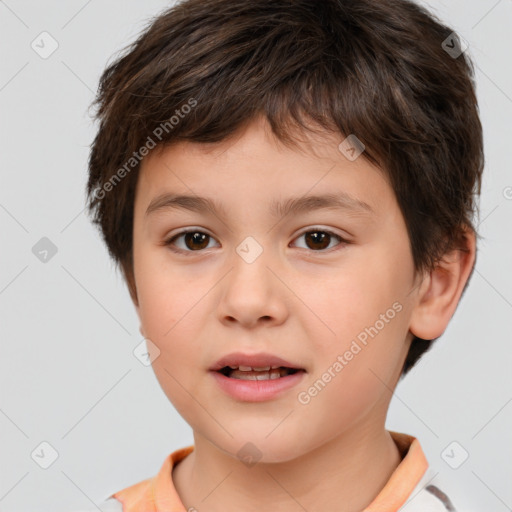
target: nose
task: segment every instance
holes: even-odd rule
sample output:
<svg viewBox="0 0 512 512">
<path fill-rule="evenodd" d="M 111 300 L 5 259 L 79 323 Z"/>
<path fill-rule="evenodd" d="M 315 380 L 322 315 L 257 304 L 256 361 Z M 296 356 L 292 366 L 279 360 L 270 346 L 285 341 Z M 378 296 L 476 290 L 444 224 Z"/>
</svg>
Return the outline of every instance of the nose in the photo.
<svg viewBox="0 0 512 512">
<path fill-rule="evenodd" d="M 286 280 L 275 261 L 271 261 L 271 251 L 261 250 L 255 258 L 255 247 L 248 246 L 249 250 L 244 252 L 245 245 L 241 244 L 230 261 L 231 269 L 220 284 L 222 293 L 218 308 L 219 321 L 229 324 L 237 323 L 246 328 L 254 328 L 261 324 L 268 325 L 278 325 L 284 322 L 289 314 L 286 297 L 289 293 L 287 287 L 283 284 Z"/>
</svg>

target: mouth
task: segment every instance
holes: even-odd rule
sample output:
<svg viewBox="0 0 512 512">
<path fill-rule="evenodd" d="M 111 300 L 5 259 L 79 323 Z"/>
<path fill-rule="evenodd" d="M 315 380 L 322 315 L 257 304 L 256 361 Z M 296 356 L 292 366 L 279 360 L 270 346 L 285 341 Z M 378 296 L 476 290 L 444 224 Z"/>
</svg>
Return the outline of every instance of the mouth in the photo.
<svg viewBox="0 0 512 512">
<path fill-rule="evenodd" d="M 276 380 L 299 372 L 303 372 L 306 370 L 282 366 L 268 366 L 258 367 L 230 365 L 231 366 L 225 366 L 216 371 L 227 377 L 232 379 L 247 380 L 256 380 L 260 381 L 271 380 Z"/>
<path fill-rule="evenodd" d="M 219 373 L 226 377 L 233 379 L 246 380 L 276 380 L 300 372 L 306 372 L 305 368 L 302 368 L 300 364 L 296 364 L 271 354 L 267 353 L 248 354 L 240 353 L 231 353 L 218 360 L 209 370 Z"/>
<path fill-rule="evenodd" d="M 298 364 L 293 363 L 273 355 L 264 353 L 254 354 L 233 353 L 223 357 L 209 369 L 217 385 L 220 389 L 234 400 L 242 402 L 261 402 L 278 399 L 285 396 L 290 391 L 301 383 L 308 372 Z"/>
</svg>

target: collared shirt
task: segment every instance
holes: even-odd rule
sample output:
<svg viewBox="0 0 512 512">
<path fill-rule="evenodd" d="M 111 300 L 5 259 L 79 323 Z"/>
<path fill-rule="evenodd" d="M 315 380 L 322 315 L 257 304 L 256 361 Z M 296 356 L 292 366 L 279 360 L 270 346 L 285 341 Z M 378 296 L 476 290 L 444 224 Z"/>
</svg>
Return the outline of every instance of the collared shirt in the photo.
<svg viewBox="0 0 512 512">
<path fill-rule="evenodd" d="M 419 442 L 415 437 L 405 434 L 389 431 L 400 453 L 402 460 L 384 487 L 363 512 L 459 512 L 446 494 L 435 485 L 430 484 L 433 474 Z M 188 446 L 173 452 L 167 456 L 157 475 L 127 487 L 113 494 L 97 506 L 103 512 L 188 512 L 182 502 L 175 488 L 172 478 L 172 470 L 176 465 L 194 450 L 194 446 Z"/>
</svg>

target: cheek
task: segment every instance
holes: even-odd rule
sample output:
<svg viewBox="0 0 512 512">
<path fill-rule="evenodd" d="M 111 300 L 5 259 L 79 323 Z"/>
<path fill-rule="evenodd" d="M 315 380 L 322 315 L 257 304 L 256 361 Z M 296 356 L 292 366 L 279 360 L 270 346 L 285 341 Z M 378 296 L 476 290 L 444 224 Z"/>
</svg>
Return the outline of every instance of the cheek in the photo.
<svg viewBox="0 0 512 512">
<path fill-rule="evenodd" d="M 342 393 L 351 389 L 362 395 L 374 396 L 375 391 L 374 386 L 382 389 L 383 384 L 378 380 L 378 376 L 387 383 L 392 377 L 404 353 L 408 322 L 408 271 L 403 272 L 401 266 L 396 264 L 396 255 L 375 249 L 369 256 L 363 255 L 355 261 L 350 270 L 346 269 L 325 282 L 309 297 L 311 308 L 328 328 L 324 328 L 315 317 L 303 324 L 308 331 L 308 337 L 315 346 L 316 357 L 314 375 L 316 379 L 334 365 L 340 355 L 343 359 L 343 371 L 336 373 L 335 384 L 329 388 L 335 388 L 339 385 Z M 344 399 L 336 394 L 331 397 L 335 400 Z"/>
<path fill-rule="evenodd" d="M 319 348 L 325 352 L 319 357 L 308 383 L 300 391 L 305 392 L 307 396 L 302 395 L 300 403 L 306 417 L 315 418 L 323 425 L 331 425 L 328 429 L 334 436 L 340 427 L 347 428 L 363 418 L 372 409 L 386 403 L 389 396 L 389 389 L 393 389 L 395 374 L 402 360 L 404 344 L 399 340 L 402 336 L 402 328 L 399 322 L 393 324 L 393 320 L 399 320 L 397 315 L 377 333 L 368 326 L 368 332 L 363 329 L 365 343 L 356 337 L 339 338 L 338 346 L 329 349 Z M 352 331 L 358 331 L 360 326 L 355 326 Z"/>
<path fill-rule="evenodd" d="M 142 291 L 144 299 L 141 305 L 140 314 L 146 336 L 159 350 L 158 356 L 152 361 L 152 367 L 159 384 L 169 400 L 183 417 L 188 420 L 194 409 L 190 407 L 190 394 L 197 396 L 196 383 L 193 378 L 193 370 L 197 371 L 198 361 L 198 356 L 201 352 L 198 342 L 200 338 L 197 334 L 197 330 L 194 326 L 198 324 L 199 305 L 193 307 L 198 301 L 196 296 L 186 298 L 183 292 L 178 293 L 161 280 L 146 281 Z"/>
<path fill-rule="evenodd" d="M 367 328 L 379 320 L 380 315 L 390 309 L 399 295 L 389 277 L 389 273 L 374 268 L 360 260 L 357 266 L 349 270 L 338 271 L 323 283 L 313 283 L 308 292 L 306 304 L 311 307 L 308 314 L 317 325 L 316 335 L 322 326 L 318 323 L 319 319 L 323 325 L 322 345 L 327 352 L 344 349 L 348 341 L 355 338 Z M 316 338 L 311 331 L 311 340 Z"/>
<path fill-rule="evenodd" d="M 191 319 L 200 307 L 194 307 L 199 301 L 204 292 L 201 292 L 203 284 L 197 277 L 188 277 L 177 269 L 172 267 L 165 258 L 165 252 L 160 249 L 156 252 L 149 251 L 140 257 L 135 266 L 137 289 L 139 301 L 139 313 L 148 338 L 154 337 L 156 344 L 164 344 L 180 330 L 191 324 Z"/>
<path fill-rule="evenodd" d="M 175 376 L 178 382 L 185 384 L 191 369 L 198 366 L 198 357 L 201 353 L 200 340 L 200 327 L 204 321 L 205 310 L 208 302 L 204 299 L 211 284 L 194 277 L 172 269 L 167 263 L 152 262 L 148 260 L 139 266 L 137 286 L 139 298 L 139 313 L 146 337 L 160 350 L 159 356 L 153 361 L 153 368 L 161 384 L 165 383 L 165 389 L 169 391 L 169 395 L 179 396 L 181 388 L 171 376 Z"/>
</svg>

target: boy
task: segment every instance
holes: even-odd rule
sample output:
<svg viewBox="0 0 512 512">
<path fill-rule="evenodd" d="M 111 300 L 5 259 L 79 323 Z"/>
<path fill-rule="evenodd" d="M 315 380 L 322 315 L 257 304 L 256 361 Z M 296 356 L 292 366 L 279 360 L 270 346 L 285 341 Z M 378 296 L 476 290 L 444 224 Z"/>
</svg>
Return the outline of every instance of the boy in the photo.
<svg viewBox="0 0 512 512">
<path fill-rule="evenodd" d="M 297 510 L 342 512 L 457 511 L 454 495 L 433 480 L 423 450 L 415 437 L 386 430 L 384 424 L 393 389 L 447 326 L 470 279 L 476 256 L 476 234 L 472 221 L 483 168 L 482 136 L 471 66 L 455 34 L 420 7 L 405 0 L 253 0 L 187 0 L 159 15 L 132 46 L 102 74 L 97 102 L 101 124 L 89 157 L 88 203 L 113 258 L 122 268 L 159 383 L 173 405 L 194 430 L 194 445 L 170 453 L 156 476 L 122 489 L 102 504 L 103 509 L 128 512 Z"/>
</svg>

